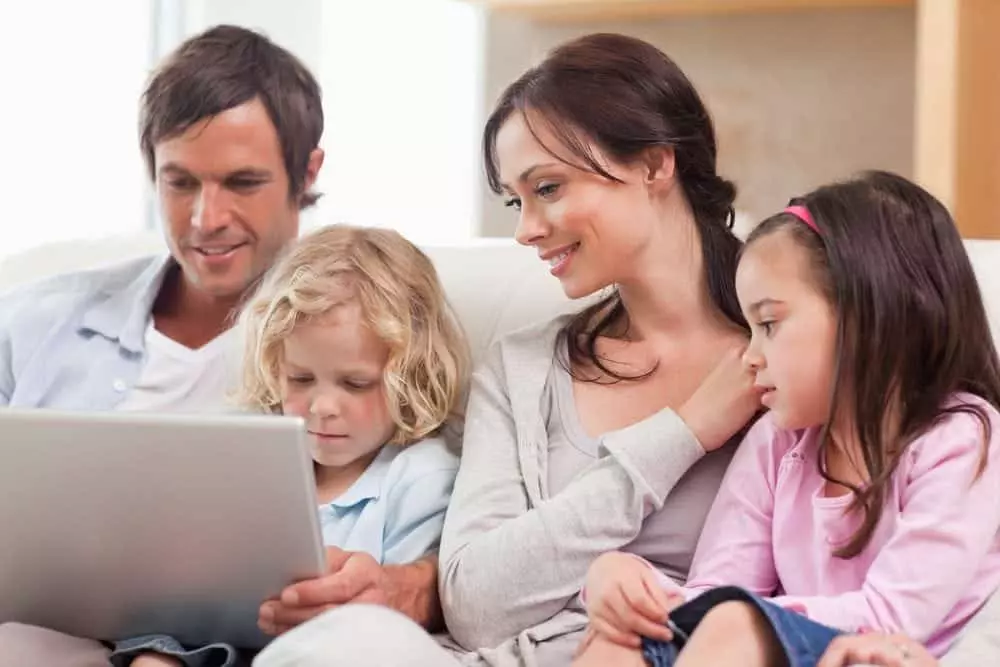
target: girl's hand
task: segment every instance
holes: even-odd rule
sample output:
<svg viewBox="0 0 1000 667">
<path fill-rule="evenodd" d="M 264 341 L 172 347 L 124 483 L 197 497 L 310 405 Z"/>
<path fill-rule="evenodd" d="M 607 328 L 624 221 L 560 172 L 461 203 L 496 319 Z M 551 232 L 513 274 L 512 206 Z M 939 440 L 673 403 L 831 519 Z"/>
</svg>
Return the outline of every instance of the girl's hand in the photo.
<svg viewBox="0 0 1000 667">
<path fill-rule="evenodd" d="M 684 421 L 706 451 L 716 450 L 725 444 L 748 423 L 755 413 L 761 409 L 761 390 L 754 386 L 756 375 L 743 361 L 744 345 L 730 349 L 692 395 L 676 412 Z"/>
<path fill-rule="evenodd" d="M 878 633 L 856 635 L 843 635 L 835 639 L 829 646 L 816 667 L 848 667 L 859 664 L 874 665 L 881 667 L 938 667 L 938 662 L 926 649 L 923 645 L 904 635 L 886 635 Z"/>
<path fill-rule="evenodd" d="M 641 636 L 669 642 L 673 635 L 665 625 L 669 611 L 684 603 L 684 596 L 679 590 L 669 592 L 664 590 L 657 574 L 652 567 L 636 556 L 618 552 L 608 552 L 597 558 L 589 569 L 586 582 L 585 595 L 591 630 L 620 645 L 635 648 L 641 646 Z"/>
</svg>

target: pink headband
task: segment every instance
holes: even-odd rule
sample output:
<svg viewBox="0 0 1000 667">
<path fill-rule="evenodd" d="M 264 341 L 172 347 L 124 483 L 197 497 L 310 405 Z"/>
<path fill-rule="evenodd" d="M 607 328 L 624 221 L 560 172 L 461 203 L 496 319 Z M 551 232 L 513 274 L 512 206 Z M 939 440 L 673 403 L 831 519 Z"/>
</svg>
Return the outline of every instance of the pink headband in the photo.
<svg viewBox="0 0 1000 667">
<path fill-rule="evenodd" d="M 799 205 L 790 205 L 784 209 L 784 212 L 791 214 L 798 218 L 819 235 L 820 231 L 811 214 L 805 206 Z"/>
</svg>

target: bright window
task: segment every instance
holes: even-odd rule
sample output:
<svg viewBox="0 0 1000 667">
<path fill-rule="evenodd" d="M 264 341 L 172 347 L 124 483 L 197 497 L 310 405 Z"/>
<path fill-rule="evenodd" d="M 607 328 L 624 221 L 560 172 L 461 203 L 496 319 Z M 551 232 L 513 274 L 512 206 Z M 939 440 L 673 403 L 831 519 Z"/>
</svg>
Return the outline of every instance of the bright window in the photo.
<svg viewBox="0 0 1000 667">
<path fill-rule="evenodd" d="M 478 158 L 482 25 L 481 12 L 470 3 L 453 0 L 367 0 L 363 2 L 328 2 L 322 7 L 322 74 L 326 123 L 324 142 L 327 155 L 319 185 L 326 194 L 321 207 L 322 219 L 394 228 L 416 241 L 448 242 L 471 237 L 477 234 L 481 169 Z"/>
<path fill-rule="evenodd" d="M 54 0 L 6 2 L 0 5 L 0 79 L 5 87 L 0 111 L 0 146 L 3 152 L 0 170 L 0 258 L 49 241 L 97 237 L 141 230 L 149 224 L 148 184 L 137 144 L 137 104 L 153 57 L 152 0 L 103 0 L 92 2 Z"/>
</svg>

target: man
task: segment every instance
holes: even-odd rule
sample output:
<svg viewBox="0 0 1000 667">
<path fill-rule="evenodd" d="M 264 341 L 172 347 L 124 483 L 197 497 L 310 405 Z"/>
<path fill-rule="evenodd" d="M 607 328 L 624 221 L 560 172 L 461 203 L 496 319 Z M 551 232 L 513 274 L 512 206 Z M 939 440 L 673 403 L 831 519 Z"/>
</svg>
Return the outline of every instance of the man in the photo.
<svg viewBox="0 0 1000 667">
<path fill-rule="evenodd" d="M 101 410 L 187 411 L 221 410 L 227 405 L 227 360 L 235 308 L 284 246 L 298 236 L 300 211 L 317 201 L 312 189 L 325 157 L 318 145 L 324 127 L 320 90 L 313 76 L 294 56 L 257 33 L 233 26 L 218 26 L 186 41 L 155 71 L 141 100 L 140 144 L 162 213 L 170 256 L 135 260 L 118 266 L 53 278 L 0 297 L 0 406 Z M 358 601 L 389 605 L 430 629 L 440 624 L 436 559 L 429 558 L 409 566 L 381 568 L 369 555 L 330 549 L 328 576 L 295 585 L 281 600 L 262 605 L 261 626 L 276 634 L 343 603 Z M 0 626 L 0 665 L 91 665 L 124 664 L 153 648 L 184 661 L 202 660 L 175 645 L 141 643 L 119 647 L 116 655 L 97 641 L 64 636 L 44 629 L 11 624 Z"/>
</svg>

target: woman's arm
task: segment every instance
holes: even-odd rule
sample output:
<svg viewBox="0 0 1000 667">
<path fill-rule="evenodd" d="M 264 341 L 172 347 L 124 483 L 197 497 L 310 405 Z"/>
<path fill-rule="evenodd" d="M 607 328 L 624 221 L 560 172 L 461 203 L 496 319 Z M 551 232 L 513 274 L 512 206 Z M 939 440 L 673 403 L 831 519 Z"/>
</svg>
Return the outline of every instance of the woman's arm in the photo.
<svg viewBox="0 0 1000 667">
<path fill-rule="evenodd" d="M 599 554 L 625 546 L 640 534 L 645 517 L 662 506 L 669 492 L 691 466 L 704 455 L 704 449 L 683 420 L 674 412 L 666 409 L 634 425 L 607 435 L 603 442 L 608 454 L 594 463 L 559 494 L 536 507 L 530 507 L 521 460 L 544 455 L 545 433 L 517 433 L 498 347 L 493 346 L 489 362 L 474 375 L 466 419 L 462 459 L 442 539 L 441 562 L 442 603 L 448 627 L 457 642 L 468 648 L 492 647 L 561 611 L 581 587 L 589 565 Z M 530 450 L 519 457 L 520 447 Z"/>
</svg>

